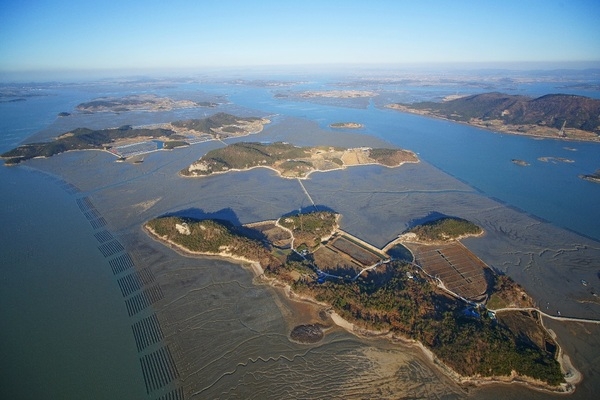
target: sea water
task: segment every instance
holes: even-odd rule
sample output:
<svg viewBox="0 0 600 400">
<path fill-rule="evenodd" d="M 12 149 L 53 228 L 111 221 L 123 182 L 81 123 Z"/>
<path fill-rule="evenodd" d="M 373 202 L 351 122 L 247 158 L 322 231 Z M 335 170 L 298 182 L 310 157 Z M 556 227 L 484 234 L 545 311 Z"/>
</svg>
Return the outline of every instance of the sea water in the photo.
<svg viewBox="0 0 600 400">
<path fill-rule="evenodd" d="M 263 111 L 301 117 L 316 121 L 326 130 L 331 123 L 343 121 L 357 122 L 366 126 L 361 132 L 381 138 L 397 146 L 416 152 L 421 158 L 485 194 L 559 226 L 600 241 L 600 209 L 596 206 L 600 195 L 600 185 L 581 179 L 579 175 L 591 174 L 600 168 L 600 143 L 577 142 L 554 139 L 541 139 L 493 132 L 447 121 L 413 115 L 371 106 L 366 109 L 354 109 L 296 101 L 292 102 L 273 98 L 270 93 L 260 89 L 253 89 L 246 92 L 240 92 L 230 97 L 237 104 L 258 108 Z M 512 163 L 513 159 L 524 160 L 530 166 L 523 167 Z M 550 161 L 540 161 L 548 156 Z"/>
<path fill-rule="evenodd" d="M 0 169 L 2 188 L 2 265 L 1 316 L 9 328 L 2 330 L 3 365 L 2 390 L 12 398 L 141 398 L 146 395 L 130 326 L 121 295 L 105 259 L 101 257 L 90 226 L 77 207 L 76 196 L 60 178 L 36 173 L 20 166 Z M 577 174 L 594 172 L 599 166 L 599 144 L 534 139 L 494 133 L 444 121 L 425 118 L 374 107 L 365 108 L 277 99 L 269 89 L 217 85 L 205 86 L 169 88 L 169 92 L 200 89 L 223 95 L 233 92 L 229 98 L 242 112 L 251 115 L 256 113 L 290 115 L 317 122 L 325 130 L 332 122 L 349 121 L 364 123 L 365 127 L 359 133 L 376 136 L 395 145 L 417 152 L 421 158 L 482 192 L 551 222 L 594 238 L 600 238 L 599 228 L 595 222 L 600 215 L 594 203 L 600 190 L 600 185 L 578 179 Z M 55 118 L 60 111 L 70 111 L 79 103 L 104 94 L 117 96 L 129 94 L 129 89 L 102 87 L 83 90 L 58 88 L 47 89 L 44 96 L 29 97 L 26 101 L 0 104 L 0 149 L 5 152 L 38 131 L 50 126 L 50 132 L 59 132 L 58 126 L 67 126 L 70 121 Z M 150 114 L 90 116 L 88 120 L 100 127 L 118 126 L 133 116 L 137 124 Z M 562 157 L 575 161 L 571 163 L 538 161 L 539 157 Z M 514 158 L 530 162 L 530 167 L 520 167 L 510 161 Z M 171 117 L 165 113 L 150 116 L 153 123 Z M 179 112 L 180 117 L 192 117 L 190 112 Z"/>
<path fill-rule="evenodd" d="M 1 210 L 0 239 L 0 321 L 0 348 L 2 371 L 0 379 L 0 397 L 14 399 L 129 399 L 144 398 L 145 391 L 130 322 L 119 290 L 106 260 L 99 251 L 92 228 L 77 206 L 74 188 L 60 178 L 20 166 L 13 168 L 0 167 L 0 198 Z M 3 152 L 15 146 L 30 135 L 55 120 L 57 113 L 74 106 L 81 99 L 90 95 L 54 92 L 31 98 L 26 101 L 0 104 L 1 126 L 0 147 Z"/>
</svg>

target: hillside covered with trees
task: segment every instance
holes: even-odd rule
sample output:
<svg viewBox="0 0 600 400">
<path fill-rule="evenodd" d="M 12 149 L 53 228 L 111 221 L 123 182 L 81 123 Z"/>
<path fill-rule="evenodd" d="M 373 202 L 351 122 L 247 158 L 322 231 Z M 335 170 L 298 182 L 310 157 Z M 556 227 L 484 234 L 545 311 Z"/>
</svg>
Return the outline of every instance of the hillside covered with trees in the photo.
<svg viewBox="0 0 600 400">
<path fill-rule="evenodd" d="M 465 219 L 450 217 L 445 217 L 416 226 L 408 230 L 408 232 L 414 233 L 419 241 L 427 242 L 434 241 L 443 241 L 454 240 L 469 235 L 480 235 L 483 231 L 479 226 Z"/>
<path fill-rule="evenodd" d="M 338 169 L 348 166 L 366 164 L 379 164 L 391 167 L 398 166 L 405 162 L 417 162 L 418 158 L 410 151 L 398 149 L 382 149 L 360 148 L 346 149 L 330 146 L 308 147 L 301 147 L 283 142 L 268 143 L 238 142 L 227 146 L 223 148 L 212 150 L 188 167 L 179 172 L 185 176 L 204 176 L 231 170 L 243 170 L 258 167 L 267 167 L 277 170 L 283 177 L 305 177 L 314 171 L 324 171 Z"/>
<path fill-rule="evenodd" d="M 36 157 L 48 157 L 72 150 L 110 149 L 127 139 L 129 144 L 133 139 L 147 140 L 152 139 L 162 139 L 165 149 L 188 145 L 188 136 L 193 137 L 200 134 L 207 135 L 209 139 L 244 135 L 259 131 L 268 120 L 255 117 L 239 117 L 225 113 L 218 113 L 202 119 L 197 119 L 177 121 L 150 128 L 125 125 L 118 128 L 99 129 L 77 128 L 61 135 L 51 141 L 25 144 L 2 154 L 0 156 L 6 160 L 5 165 L 12 165 Z"/>
<path fill-rule="evenodd" d="M 178 137 L 174 131 L 166 129 L 158 128 L 147 129 L 145 128 L 133 128 L 129 125 L 117 128 L 95 130 L 84 128 L 77 128 L 60 136 L 53 141 L 25 144 L 2 154 L 1 157 L 7 159 L 6 164 L 15 164 L 36 157 L 48 157 L 68 151 L 73 150 L 80 150 L 103 149 L 118 140 L 142 137 L 147 138 L 161 138 Z"/>
<path fill-rule="evenodd" d="M 485 308 L 473 307 L 439 289 L 433 280 L 414 266 L 399 260 L 392 260 L 353 279 L 323 279 L 322 274 L 313 263 L 312 255 L 323 241 L 327 241 L 337 224 L 336 213 L 322 211 L 281 217 L 276 224 L 289 231 L 298 241 L 297 245 L 305 249 L 301 254 L 291 249 L 275 248 L 262 231 L 215 220 L 199 220 L 176 217 L 161 217 L 147 222 L 145 226 L 150 235 L 186 251 L 197 254 L 227 255 L 261 263 L 266 276 L 291 287 L 294 292 L 330 305 L 341 317 L 364 329 L 386 331 L 398 336 L 418 341 L 428 348 L 444 363 L 463 376 L 508 377 L 514 373 L 542 381 L 554 387 L 565 381 L 556 358 L 558 346 L 532 313 L 518 311 L 505 313 L 497 318 L 488 314 Z M 520 291 L 508 277 L 498 277 L 490 290 Z M 504 304 L 511 299 L 500 293 L 495 301 Z"/>
<path fill-rule="evenodd" d="M 495 92 L 467 96 L 441 102 L 422 102 L 410 104 L 393 104 L 388 107 L 405 111 L 434 116 L 461 122 L 465 122 L 492 129 L 500 129 L 503 125 L 508 130 L 528 134 L 550 134 L 550 129 L 555 136 L 589 140 L 597 140 L 600 133 L 600 100 L 577 95 L 559 94 L 550 94 L 535 98 L 518 95 L 512 95 Z"/>
</svg>

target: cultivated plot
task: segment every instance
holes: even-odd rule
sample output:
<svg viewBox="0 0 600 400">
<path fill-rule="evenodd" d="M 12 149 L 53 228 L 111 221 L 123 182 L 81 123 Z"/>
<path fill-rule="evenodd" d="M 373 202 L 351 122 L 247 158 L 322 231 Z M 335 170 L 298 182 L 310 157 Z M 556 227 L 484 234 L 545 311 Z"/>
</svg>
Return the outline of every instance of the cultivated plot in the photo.
<svg viewBox="0 0 600 400">
<path fill-rule="evenodd" d="M 415 262 L 421 266 L 429 275 L 439 278 L 444 284 L 447 289 L 467 299 L 474 300 L 482 300 L 487 289 L 487 284 L 484 272 L 487 265 L 459 242 L 451 242 L 453 243 L 431 245 L 427 244 L 416 244 L 410 243 L 408 246 L 415 256 Z"/>
</svg>

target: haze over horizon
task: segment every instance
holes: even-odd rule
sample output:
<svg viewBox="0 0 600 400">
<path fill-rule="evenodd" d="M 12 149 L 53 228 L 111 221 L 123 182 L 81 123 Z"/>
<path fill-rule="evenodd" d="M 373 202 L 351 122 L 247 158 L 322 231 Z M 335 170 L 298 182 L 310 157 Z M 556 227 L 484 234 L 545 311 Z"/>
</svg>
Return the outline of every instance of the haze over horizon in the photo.
<svg viewBox="0 0 600 400">
<path fill-rule="evenodd" d="M 107 72 L 182 69 L 206 69 L 306 65 L 450 65 L 470 63 L 489 66 L 507 66 L 534 65 L 538 68 L 572 65 L 576 68 L 600 66 L 600 29 L 597 22 L 600 11 L 600 3 L 585 1 L 506 1 L 502 2 L 470 1 L 451 2 L 435 0 L 419 2 L 398 1 L 290 2 L 265 0 L 246 2 L 229 0 L 196 2 L 180 0 L 166 2 L 153 0 L 121 2 L 103 2 L 60 0 L 38 3 L 7 0 L 0 5 L 0 80 L 17 76 L 31 76 L 50 71 L 67 74 L 77 71 Z"/>
</svg>

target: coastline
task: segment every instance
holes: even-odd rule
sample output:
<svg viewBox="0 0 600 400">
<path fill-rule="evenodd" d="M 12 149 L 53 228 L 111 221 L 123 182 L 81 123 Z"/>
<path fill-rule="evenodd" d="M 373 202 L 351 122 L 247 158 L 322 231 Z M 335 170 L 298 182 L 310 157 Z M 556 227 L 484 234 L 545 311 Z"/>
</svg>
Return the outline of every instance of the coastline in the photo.
<svg viewBox="0 0 600 400">
<path fill-rule="evenodd" d="M 187 175 L 181 174 L 181 170 L 178 174 L 184 178 L 202 178 L 234 172 L 242 172 L 254 169 L 261 168 L 269 169 L 277 173 L 278 177 L 285 179 L 289 179 L 308 180 L 311 174 L 319 172 L 323 172 L 338 171 L 357 166 L 376 165 L 388 168 L 398 168 L 405 164 L 410 163 L 416 164 L 421 161 L 417 157 L 417 161 L 404 161 L 398 164 L 399 165 L 389 166 L 375 162 L 371 163 L 355 164 L 343 165 L 337 168 L 324 170 L 316 169 L 308 172 L 302 176 L 285 176 L 280 171 L 273 167 L 269 166 L 259 165 L 241 169 L 233 168 L 223 171 L 212 172 L 207 175 Z"/>
<path fill-rule="evenodd" d="M 264 274 L 264 271 L 260 263 L 243 257 L 234 255 L 228 252 L 218 252 L 220 253 L 190 251 L 190 250 L 164 237 L 159 235 L 151 228 L 145 225 L 142 228 L 148 233 L 150 237 L 158 241 L 163 244 L 167 244 L 168 246 L 184 256 L 201 256 L 218 257 L 241 262 L 245 264 L 250 265 L 252 270 L 259 276 Z"/>
<path fill-rule="evenodd" d="M 470 388 L 453 396 L 455 385 L 425 359 L 418 350 L 389 343 L 386 338 L 359 339 L 333 324 L 329 318 L 325 338 L 319 343 L 311 345 L 297 345 L 287 341 L 288 327 L 294 327 L 298 318 L 305 318 L 300 312 L 293 316 L 279 313 L 279 306 L 263 307 L 275 298 L 286 307 L 290 307 L 279 288 L 275 289 L 258 279 L 254 280 L 257 285 L 252 285 L 254 273 L 250 271 L 251 265 L 243 265 L 217 257 L 184 257 L 181 252 L 165 248 L 164 244 L 149 238 L 140 228 L 145 219 L 172 213 L 185 213 L 188 208 L 198 207 L 208 215 L 221 211 L 225 207 L 230 207 L 242 222 L 266 219 L 280 214 L 279 208 L 291 210 L 297 197 L 304 205 L 306 200 L 295 192 L 299 189 L 298 183 L 277 179 L 277 176 L 265 170 L 250 171 L 246 174 L 233 174 L 209 180 L 178 182 L 177 171 L 188 164 L 181 160 L 192 162 L 198 149 L 192 146 L 177 151 L 149 154 L 144 163 L 133 169 L 126 163 L 114 163 L 114 156 L 108 157 L 96 152 L 64 154 L 60 157 L 34 160 L 22 163 L 21 168 L 3 170 L 9 186 L 5 194 L 23 199 L 12 204 L 7 215 L 16 221 L 17 225 L 9 224 L 5 228 L 9 233 L 11 225 L 19 227 L 19 238 L 33 216 L 30 211 L 17 220 L 18 214 L 11 210 L 15 207 L 32 206 L 31 211 L 44 211 L 42 216 L 57 214 L 50 211 L 64 203 L 52 202 L 51 194 L 55 191 L 49 191 L 43 203 L 35 193 L 36 183 L 41 183 L 37 190 L 48 185 L 62 193 L 64 189 L 60 177 L 76 185 L 81 191 L 68 198 L 67 205 L 86 195 L 91 199 L 108 222 L 108 230 L 126 247 L 126 251 L 131 254 L 138 270 L 148 267 L 153 272 L 164 291 L 166 298 L 155 306 L 169 343 L 180 344 L 181 352 L 189 357 L 175 359 L 190 372 L 187 361 L 194 357 L 200 366 L 213 362 L 213 370 L 205 369 L 201 373 L 184 375 L 186 388 L 196 387 L 203 390 L 207 383 L 214 384 L 210 390 L 203 391 L 203 397 L 215 397 L 228 389 L 231 396 L 245 397 L 264 389 L 275 389 L 282 393 L 290 385 L 304 385 L 308 398 L 308 390 L 313 390 L 313 397 L 325 396 L 319 389 L 330 389 L 330 393 L 346 393 L 339 389 L 356 388 L 350 384 L 360 383 L 363 391 L 355 390 L 356 397 L 366 398 L 383 386 L 380 378 L 392 376 L 397 370 L 406 374 L 401 377 L 396 377 L 387 392 L 395 388 L 395 394 L 387 397 L 439 397 L 446 394 L 448 398 L 524 398 L 531 397 L 567 399 L 584 398 L 599 390 L 600 382 L 592 377 L 598 376 L 600 365 L 594 362 L 600 348 L 600 325 L 562 323 L 544 318 L 547 327 L 553 328 L 558 335 L 562 349 L 569 355 L 573 363 L 583 373 L 583 381 L 577 385 L 576 391 L 570 398 L 533 391 L 525 385 L 487 385 L 480 389 Z M 464 242 L 469 248 L 473 249 L 492 265 L 498 265 L 501 270 L 530 286 L 544 309 L 548 299 L 551 303 L 549 312 L 556 313 L 556 304 L 564 315 L 580 310 L 584 314 L 593 312 L 596 305 L 588 304 L 584 296 L 590 290 L 579 283 L 579 277 L 585 278 L 591 284 L 597 276 L 585 266 L 591 261 L 599 259 L 596 255 L 598 250 L 588 250 L 597 246 L 597 240 L 590 244 L 589 237 L 578 237 L 574 235 L 575 230 L 567 232 L 557 228 L 538 223 L 542 219 L 531 220 L 532 214 L 522 208 L 511 208 L 509 200 L 503 201 L 491 195 L 483 196 L 481 191 L 467 189 L 461 173 L 454 170 L 452 175 L 442 176 L 441 169 L 425 162 L 418 165 L 409 165 L 397 170 L 366 166 L 366 171 L 354 169 L 328 174 L 310 175 L 311 186 L 304 182 L 311 195 L 318 187 L 319 198 L 326 199 L 323 204 L 343 213 L 348 219 L 348 227 L 355 234 L 380 245 L 394 238 L 398 228 L 409 222 L 411 217 L 424 215 L 428 208 L 442 211 L 449 215 L 466 216 L 473 220 L 474 216 L 487 223 L 486 228 L 498 227 L 498 231 L 490 229 L 487 238 Z M 258 137 L 248 137 L 252 142 L 263 137 L 273 141 L 280 139 L 292 142 L 294 132 L 307 132 L 304 141 L 308 144 L 320 143 L 326 140 L 336 144 L 349 140 L 353 144 L 362 144 L 362 139 L 354 139 L 355 132 L 334 131 L 332 134 L 312 120 L 322 112 L 307 111 L 306 118 L 300 121 L 291 116 L 281 116 L 281 126 L 265 129 L 265 134 Z M 241 375 L 225 375 L 218 382 L 219 372 L 231 372 L 234 365 L 239 365 L 235 372 L 251 371 L 249 367 L 255 367 L 253 371 L 271 370 L 281 366 L 284 372 L 286 364 L 297 373 L 292 381 L 286 381 L 285 376 L 263 376 L 253 385 L 235 387 L 229 383 Z M 199 289 L 179 301 L 183 304 L 194 305 L 177 321 L 185 321 L 185 317 L 193 317 L 197 322 L 214 329 L 208 330 L 197 329 L 195 334 L 179 330 L 186 324 L 175 325 L 170 318 L 178 295 L 184 292 L 186 282 L 199 282 L 190 288 Z M 113 362 L 118 362 L 122 352 L 114 346 L 121 337 L 131 342 L 130 318 L 126 322 L 126 331 L 120 336 L 115 329 L 108 337 L 116 338 L 106 350 L 99 346 L 105 343 L 107 335 L 92 347 L 103 351 L 102 361 L 109 355 L 114 354 Z M 26 240 L 52 224 L 41 224 L 13 246 L 6 247 L 8 262 L 17 265 L 22 258 L 21 245 L 26 250 Z M 38 291 L 29 291 L 30 284 L 23 281 L 18 287 L 26 302 L 15 304 L 17 312 L 26 304 L 38 303 L 42 307 L 49 307 L 51 303 L 43 301 Z M 47 236 L 46 239 L 68 244 L 89 234 L 89 223 L 85 222 L 79 229 L 70 229 L 64 237 Z M 223 327 L 225 317 L 231 318 L 239 315 L 242 322 L 257 322 L 248 326 L 254 329 L 259 326 L 261 336 L 251 330 L 231 332 Z M 524 140 L 508 136 L 503 139 L 518 143 L 528 142 L 526 149 L 539 147 L 541 155 L 551 155 L 555 153 L 546 150 L 553 140 Z M 447 125 L 441 122 L 423 120 L 418 127 L 441 127 L 441 131 L 432 133 L 432 138 L 438 138 L 446 130 L 462 132 L 466 129 L 460 125 Z M 381 363 L 377 370 L 364 368 L 372 359 L 370 354 L 376 349 L 399 363 L 391 365 Z M 357 193 L 361 188 L 366 193 L 393 183 L 399 192 L 401 188 L 398 183 L 406 184 L 406 192 L 395 195 L 383 194 L 361 195 Z M 111 277 L 112 290 L 97 293 L 105 296 L 107 301 L 114 292 L 120 307 L 114 315 L 122 315 L 122 296 L 114 281 L 123 276 Z M 72 248 L 62 251 L 58 247 L 47 254 L 61 257 L 56 265 L 69 267 Z M 57 291 L 52 300 L 59 300 L 70 293 L 82 293 L 81 286 L 86 280 L 78 280 L 76 285 L 65 286 L 63 292 Z M 395 121 L 406 121 L 417 124 L 418 120 L 402 114 L 390 113 L 380 121 L 382 126 Z M 233 308 L 225 310 L 197 301 L 210 296 L 218 296 L 219 306 L 244 305 L 240 310 Z M 555 148 L 578 148 L 577 156 L 581 156 L 583 144 L 555 141 Z M 436 375 L 426 374 L 407 374 L 408 368 L 420 364 L 427 367 L 427 372 L 434 371 Z M 90 260 L 98 251 L 95 239 L 90 236 L 92 245 L 83 263 L 91 267 Z M 67 343 L 58 336 L 49 336 L 54 332 L 46 332 L 41 339 L 56 338 L 56 343 L 70 347 L 80 342 Z M 14 332 L 24 337 L 36 331 L 15 324 Z M 143 212 L 140 205 L 149 199 L 162 199 Z M 252 358 L 247 367 L 238 363 L 248 361 L 247 353 L 262 357 L 269 362 Z M 199 143 L 199 148 L 214 148 L 222 145 L 215 142 Z M 134 358 L 135 364 L 126 370 L 139 374 L 139 358 Z M 86 382 L 89 373 L 94 371 L 83 366 L 81 382 Z M 502 165 L 521 153 L 508 151 Z M 52 379 L 52 385 L 44 389 L 48 395 L 56 385 L 60 385 L 60 380 Z M 385 222 L 373 228 L 367 223 L 378 220 L 385 216 Z M 101 265 L 92 272 L 107 274 L 106 265 Z M 40 136 L 47 135 L 57 125 L 51 125 L 47 130 L 35 134 Z M 400 197 L 407 200 L 396 208 L 393 199 Z M 125 379 L 125 375 L 120 375 L 111 390 L 116 394 L 117 383 Z M 57 367 L 52 375 L 59 374 L 61 365 L 55 359 L 52 363 Z M 40 171 L 51 171 L 53 179 L 42 177 Z M 34 358 L 34 366 L 38 368 L 50 360 L 41 359 L 36 363 Z M 373 203 L 374 198 L 379 201 L 378 208 L 372 207 L 358 208 Z M 37 342 L 30 342 L 29 346 L 11 346 L 13 351 L 24 349 Z M 97 322 L 98 318 L 92 313 L 85 313 L 85 317 Z M 240 95 L 234 101 L 246 102 L 248 108 L 250 101 Z M 448 189 L 447 193 L 428 191 L 438 187 Z M 87 365 L 97 366 L 92 356 L 86 359 Z M 23 375 L 12 381 L 17 390 Z M 389 368 L 390 374 L 378 376 L 384 367 Z M 236 190 L 249 196 L 231 197 Z M 22 276 L 28 270 L 24 268 L 14 270 Z M 320 188 L 336 188 L 335 192 L 327 193 Z M 349 212 L 361 209 L 358 219 Z M 493 141 L 503 141 L 499 135 L 491 135 Z M 590 174 L 594 168 L 576 168 Z M 47 328 L 51 328 L 60 321 L 53 319 Z M 330 121 L 338 119 L 336 112 L 332 111 Z M 574 285 L 567 284 L 565 278 L 573 278 Z M 85 293 L 92 293 L 93 286 L 86 287 Z M 374 106 L 368 115 L 377 115 Z M 230 354 L 230 358 L 217 358 L 223 354 Z M 248 338 L 258 337 L 256 341 L 243 341 Z M 569 217 L 570 209 L 566 206 L 564 211 Z M 367 144 L 376 143 L 370 136 Z M 136 381 L 128 379 L 130 388 Z M 352 357 L 338 357 L 338 353 L 345 356 L 349 353 Z M 306 368 L 313 363 L 318 369 Z M 507 168 L 518 168 L 509 162 Z M 37 217 L 34 222 L 38 224 L 43 220 Z M 476 139 L 476 130 L 469 137 Z M 72 323 L 82 325 L 83 319 Z M 80 217 L 82 212 L 75 210 L 75 214 Z M 185 279 L 198 276 L 196 281 Z M 479 131 L 480 135 L 486 136 L 486 131 Z M 564 168 L 574 169 L 569 165 L 563 164 Z M 370 374 L 368 381 L 362 373 Z M 15 371 L 7 371 L 10 378 Z M 40 113 L 45 110 L 40 102 Z M 43 282 L 43 287 L 48 287 L 49 282 Z M 278 104 L 287 105 L 287 99 Z M 357 179 L 366 177 L 365 183 Z M 521 269 L 523 265 L 529 266 L 527 270 Z M 230 287 L 236 290 L 232 292 L 226 291 Z M 35 207 L 36 202 L 45 207 Z M 212 188 L 216 188 L 223 193 L 215 192 Z M 9 234 L 12 240 L 18 236 Z M 193 303 L 191 295 L 197 295 Z M 98 280 L 88 282 L 96 285 Z M 538 296 L 543 291 L 548 295 Z M 30 124 L 39 123 L 31 119 Z M 536 165 L 531 157 L 532 167 Z M 62 123 L 70 121 L 66 117 Z M 308 305 L 299 307 L 310 309 Z M 203 349 L 211 349 L 210 354 Z M 560 167 L 547 166 L 547 169 Z M 405 167 L 410 173 L 403 172 Z M 12 289 L 4 295 L 10 295 Z M 361 366 L 352 369 L 355 364 Z M 520 178 L 527 179 L 527 174 Z M 356 184 L 351 187 L 348 182 Z M 62 218 L 69 216 L 63 213 Z M 292 361 L 281 357 L 289 357 Z M 584 183 L 588 187 L 593 185 Z M 231 353 L 225 352 L 234 349 Z"/>
<path fill-rule="evenodd" d="M 134 136 L 136 137 L 121 138 L 108 143 L 104 143 L 99 147 L 67 149 L 47 156 L 43 155 L 39 155 L 23 159 L 19 156 L 13 157 L 0 156 L 0 160 L 4 160 L 4 166 L 12 166 L 31 159 L 42 158 L 48 158 L 72 151 L 86 151 L 93 150 L 104 151 L 122 161 L 137 156 L 165 150 L 172 150 L 178 147 L 185 147 L 185 145 L 171 148 L 167 148 L 163 147 L 124 157 L 121 157 L 108 149 L 117 148 L 121 146 L 135 144 L 151 140 L 155 140 L 160 141 L 164 144 L 169 142 L 168 137 L 163 136 L 155 138 L 144 136 Z M 272 121 L 264 117 L 259 120 L 249 124 L 249 126 L 253 130 L 245 131 L 240 135 L 221 138 L 217 135 L 223 133 L 218 130 L 212 132 L 213 138 L 205 141 L 222 141 L 231 137 L 235 138 L 244 137 L 257 134 L 263 131 L 265 125 Z M 170 123 L 162 123 L 136 126 L 136 129 L 167 129 L 179 134 L 187 132 L 175 127 Z M 70 133 L 63 133 L 44 144 L 50 144 L 60 139 L 66 135 L 73 135 Z M 118 129 L 118 127 L 106 128 L 103 130 Z M 6 162 L 13 159 L 18 159 L 18 162 Z M 15 149 L 24 146 L 19 144 Z M 194 144 L 186 144 L 190 146 Z M 193 134 L 198 136 L 198 133 Z"/>
<path fill-rule="evenodd" d="M 429 362 L 454 382 L 463 387 L 481 387 L 496 384 L 512 384 L 523 385 L 535 390 L 542 392 L 567 395 L 573 393 L 576 389 L 575 385 L 583 380 L 581 373 L 572 366 L 570 359 L 559 345 L 559 355 L 557 359 L 563 370 L 572 374 L 569 378 L 565 378 L 566 382 L 557 387 L 551 386 L 542 381 L 513 373 L 509 376 L 493 376 L 489 377 L 475 376 L 464 376 L 459 374 L 441 360 L 429 349 L 420 342 L 388 331 L 376 331 L 363 328 L 345 319 L 334 311 L 330 311 L 329 316 L 336 325 L 351 334 L 364 339 L 383 338 L 400 345 L 419 349 Z M 290 286 L 282 283 L 273 278 L 268 278 L 268 283 L 277 288 L 277 284 L 285 288 L 284 292 L 289 300 L 302 302 L 317 306 L 332 307 L 328 304 L 320 302 L 310 297 L 299 295 L 292 291 Z"/>
<path fill-rule="evenodd" d="M 498 134 L 507 134 L 519 136 L 528 137 L 535 139 L 552 139 L 570 142 L 587 142 L 596 143 L 600 142 L 600 137 L 598 137 L 587 139 L 586 138 L 564 137 L 547 134 L 548 135 L 540 134 L 536 134 L 520 132 L 513 130 L 507 129 L 505 125 L 498 127 L 491 128 L 483 124 L 476 124 L 469 122 L 453 120 L 445 117 L 426 112 L 411 109 L 405 106 L 396 106 L 393 104 L 388 104 L 383 107 L 396 111 L 428 118 L 436 119 L 468 126 L 478 128 Z"/>
<path fill-rule="evenodd" d="M 420 349 L 430 363 L 440 370 L 443 374 L 462 387 L 480 387 L 495 384 L 520 384 L 535 390 L 555 394 L 572 394 L 576 389 L 575 385 L 580 382 L 582 378 L 581 373 L 573 367 L 568 357 L 558 345 L 558 360 L 562 370 L 571 375 L 558 387 L 549 385 L 542 381 L 519 375 L 514 372 L 509 376 L 493 376 L 489 377 L 475 376 L 463 376 L 456 372 L 442 361 L 429 349 L 420 342 L 389 331 L 377 331 L 361 327 L 352 322 L 345 319 L 332 309 L 331 305 L 317 300 L 308 296 L 301 295 L 293 291 L 290 285 L 275 278 L 266 276 L 262 267 L 259 262 L 225 252 L 216 253 L 191 251 L 184 247 L 158 234 L 151 228 L 144 225 L 143 230 L 153 239 L 169 247 L 184 256 L 193 257 L 217 257 L 237 262 L 243 267 L 249 267 L 254 277 L 255 284 L 265 283 L 276 290 L 280 290 L 289 301 L 303 303 L 315 307 L 325 307 L 332 322 L 340 328 L 355 336 L 367 339 L 377 337 L 386 339 L 392 342 L 406 346 Z M 552 335 L 552 330 L 546 330 Z"/>
<path fill-rule="evenodd" d="M 429 240 L 418 240 L 417 235 L 411 232 L 401 234 L 397 237 L 386 244 L 381 250 L 385 252 L 395 245 L 398 244 L 411 243 L 427 245 L 436 245 L 447 244 L 455 241 L 459 243 L 464 246 L 460 241 L 467 238 L 476 238 L 484 236 L 487 233 L 483 230 L 478 233 L 471 233 L 463 234 L 451 239 L 446 241 L 440 240 L 441 241 Z"/>
</svg>

